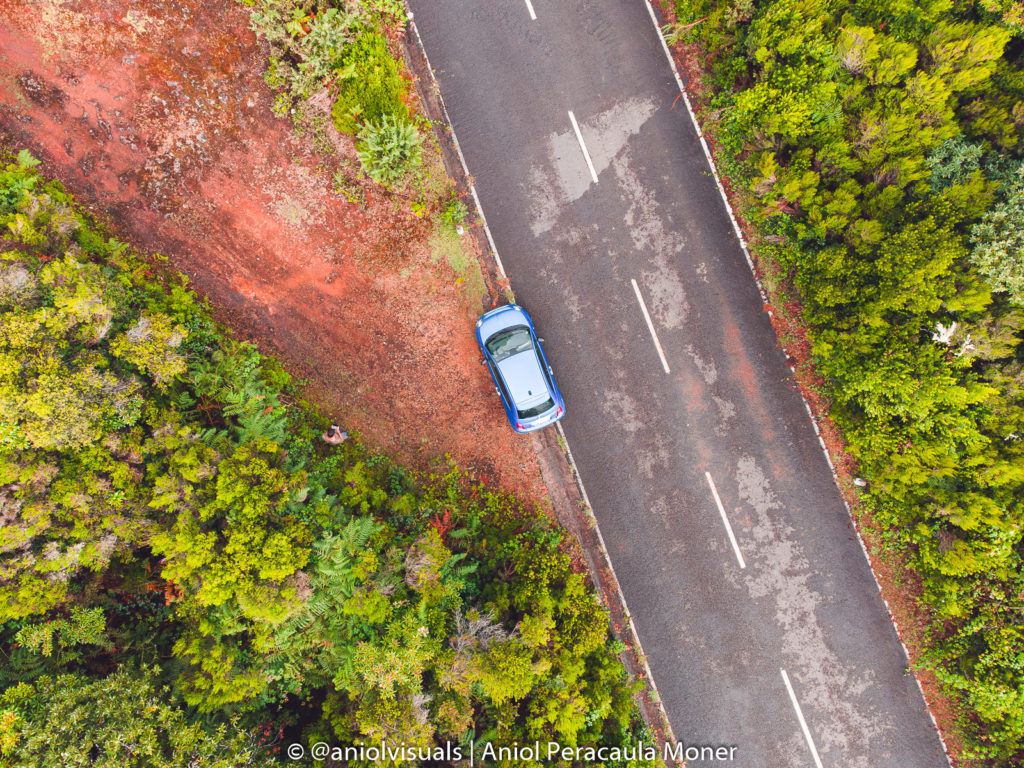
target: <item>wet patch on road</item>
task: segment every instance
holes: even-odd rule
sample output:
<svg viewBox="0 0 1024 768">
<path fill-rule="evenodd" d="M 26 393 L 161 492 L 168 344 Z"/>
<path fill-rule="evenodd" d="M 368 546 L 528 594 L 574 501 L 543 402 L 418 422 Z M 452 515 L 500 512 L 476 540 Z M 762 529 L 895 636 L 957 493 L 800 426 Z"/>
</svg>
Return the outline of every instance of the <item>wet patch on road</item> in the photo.
<svg viewBox="0 0 1024 768">
<path fill-rule="evenodd" d="M 563 209 L 583 196 L 594 183 L 587 166 L 578 140 L 566 113 L 565 129 L 549 135 L 545 163 L 531 167 L 524 198 L 531 201 L 530 212 L 532 233 L 536 238 L 551 230 L 560 218 Z M 656 110 L 654 100 L 633 98 L 592 117 L 577 116 L 581 132 L 598 176 L 608 168 L 616 157 Z"/>
<path fill-rule="evenodd" d="M 751 563 L 744 580 L 751 599 L 774 601 L 775 620 L 782 633 L 782 646 L 778 664 L 789 669 L 801 692 L 800 699 L 821 754 L 850 768 L 870 768 L 870 745 L 893 728 L 879 723 L 879 715 L 868 703 L 859 700 L 874 684 L 874 673 L 854 671 L 829 648 L 826 632 L 816 617 L 824 599 L 810 585 L 811 572 L 815 569 L 793 536 L 794 530 L 773 513 L 784 508 L 772 489 L 768 478 L 753 457 L 745 456 L 738 461 L 735 477 L 742 506 L 733 518 L 745 532 L 744 552 Z M 804 740 L 797 734 L 793 743 L 794 754 L 798 754 Z"/>
</svg>

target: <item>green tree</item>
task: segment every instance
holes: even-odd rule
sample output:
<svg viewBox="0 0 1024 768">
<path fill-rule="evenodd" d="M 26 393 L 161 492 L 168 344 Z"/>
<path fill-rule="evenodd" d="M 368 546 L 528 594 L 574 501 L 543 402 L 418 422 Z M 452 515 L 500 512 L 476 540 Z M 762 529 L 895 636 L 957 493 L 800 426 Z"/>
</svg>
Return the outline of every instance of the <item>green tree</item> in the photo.
<svg viewBox="0 0 1024 768">
<path fill-rule="evenodd" d="M 187 768 L 198 764 L 212 768 L 247 768 L 274 764 L 257 745 L 254 737 L 232 722 L 208 731 L 197 723 L 190 723 L 185 713 L 170 704 L 166 691 L 158 687 L 152 669 L 134 673 L 122 668 L 105 678 L 94 680 L 74 675 L 44 676 L 33 684 L 21 683 L 0 694 L 0 751 L 11 768 L 48 768 L 55 765 L 79 768 Z"/>
<path fill-rule="evenodd" d="M 119 375 L 109 368 L 103 345 L 117 317 L 123 317 L 124 288 L 98 265 L 80 262 L 75 257 L 67 256 L 44 264 L 35 277 L 28 277 L 50 300 L 34 308 L 31 301 L 0 314 L 0 411 L 0 432 L 8 446 L 55 450 L 80 448 L 97 441 L 107 430 L 133 425 L 141 415 L 142 401 L 139 383 L 129 376 Z M 24 266 L 16 262 L 14 268 L 26 273 Z"/>
<path fill-rule="evenodd" d="M 354 654 L 358 643 L 383 631 L 393 612 L 401 579 L 396 569 L 382 558 L 381 547 L 386 540 L 381 525 L 369 516 L 351 519 L 338 534 L 329 534 L 317 540 L 309 573 L 308 598 L 294 615 L 275 629 L 268 671 L 288 689 L 298 686 L 323 686 L 339 678 L 349 679 L 354 673 Z"/>
<path fill-rule="evenodd" d="M 158 386 L 166 386 L 184 373 L 187 367 L 185 359 L 177 350 L 187 338 L 187 331 L 164 315 L 143 314 L 136 322 L 121 335 L 113 340 L 110 347 L 112 356 L 131 364 L 143 373 L 148 373 Z"/>
<path fill-rule="evenodd" d="M 971 240 L 974 247 L 971 253 L 971 260 L 985 277 L 995 292 L 1005 292 L 1012 303 L 1024 307 L 1024 233 L 1020 224 L 1024 219 L 1024 164 L 1021 164 L 1010 180 L 1006 191 L 997 205 L 987 212 L 971 230 Z"/>
<path fill-rule="evenodd" d="M 277 444 L 263 439 L 244 444 L 223 455 L 186 434 L 169 445 L 175 449 L 169 457 L 168 466 L 154 482 L 154 497 L 150 505 L 169 515 L 169 526 L 152 537 L 152 549 L 166 558 L 163 575 L 185 589 L 189 600 L 206 607 L 229 605 L 242 616 L 272 623 L 280 622 L 299 608 L 296 573 L 308 563 L 312 533 L 295 515 L 308 493 L 304 473 L 286 471 L 283 452 Z"/>
</svg>

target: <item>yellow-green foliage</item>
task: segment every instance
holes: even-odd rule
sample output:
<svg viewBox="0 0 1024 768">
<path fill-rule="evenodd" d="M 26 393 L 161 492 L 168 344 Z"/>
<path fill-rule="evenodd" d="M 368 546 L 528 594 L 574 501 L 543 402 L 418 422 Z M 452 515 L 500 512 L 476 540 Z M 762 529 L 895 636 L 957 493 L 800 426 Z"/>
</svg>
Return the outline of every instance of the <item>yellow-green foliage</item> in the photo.
<svg viewBox="0 0 1024 768">
<path fill-rule="evenodd" d="M 533 687 L 536 677 L 533 665 L 533 654 L 530 648 L 515 640 L 507 640 L 502 642 L 494 643 L 483 653 L 474 677 L 495 705 L 500 705 L 509 700 L 519 700 L 524 698 Z"/>
<path fill-rule="evenodd" d="M 378 123 L 384 118 L 390 118 L 401 123 L 408 120 L 409 114 L 405 101 L 406 84 L 399 65 L 389 52 L 385 38 L 376 32 L 364 32 L 345 51 L 339 72 L 339 93 L 332 110 L 335 125 L 340 131 L 354 135 L 362 124 Z"/>
<path fill-rule="evenodd" d="M 92 680 L 79 675 L 43 676 L 32 684 L 21 683 L 0 694 L 0 754 L 8 765 L 29 768 L 44 768 L 57 765 L 73 768 L 144 768 L 148 766 L 175 766 L 202 765 L 211 768 L 254 768 L 273 764 L 252 736 L 234 722 L 207 732 L 198 722 L 190 722 L 187 713 L 173 704 L 166 690 L 161 689 L 152 669 L 134 672 L 122 668 L 104 678 Z"/>
<path fill-rule="evenodd" d="M 80 644 L 105 644 L 106 617 L 101 608 L 83 609 L 76 607 L 72 608 L 70 619 L 32 623 L 22 626 L 15 637 L 15 641 L 24 647 L 48 657 L 53 654 L 55 638 L 60 649 Z"/>
<path fill-rule="evenodd" d="M 233 603 L 243 616 L 271 621 L 282 621 L 296 606 L 295 589 L 287 579 L 308 563 L 312 535 L 306 525 L 294 518 L 294 506 L 305 500 L 304 475 L 282 470 L 282 450 L 271 441 L 257 440 L 238 447 L 226 457 L 204 446 L 173 453 L 162 475 L 154 481 L 159 494 L 150 505 L 173 514 L 173 524 L 150 539 L 154 551 L 166 557 L 165 576 L 186 589 L 190 600 L 209 607 Z"/>
<path fill-rule="evenodd" d="M 175 682 L 185 701 L 190 705 L 207 712 L 251 698 L 263 692 L 266 686 L 266 680 L 259 670 L 245 664 L 240 657 L 240 650 L 234 641 L 190 631 L 177 641 L 173 649 L 174 655 L 185 665 L 181 675 Z"/>
<path fill-rule="evenodd" d="M 105 569 L 111 557 L 145 541 L 153 525 L 142 508 L 141 463 L 149 451 L 139 424 L 151 429 L 175 417 L 146 406 L 147 373 L 166 384 L 185 369 L 180 345 L 188 335 L 177 319 L 160 312 L 171 304 L 155 298 L 152 313 L 140 307 L 127 273 L 113 267 L 124 251 L 124 244 L 102 239 L 72 207 L 70 199 L 57 185 L 41 183 L 23 153 L 18 164 L 7 164 L 0 173 L 0 225 L 6 229 L 9 243 L 21 246 L 0 254 L 0 476 L 0 501 L 6 520 L 0 531 L 0 619 L 41 612 L 62 602 L 80 573 Z M 130 336 L 149 317 L 157 317 L 157 344 L 136 343 Z"/>
<path fill-rule="evenodd" d="M 59 186 L 39 178 L 26 155 L 0 172 L 0 224 L 17 247 L 0 258 L 0 642 L 0 671 L 0 748 L 24 765 L 68 764 L 70 733 L 158 751 L 164 764 L 258 765 L 251 734 L 230 717 L 241 710 L 251 722 L 296 722 L 322 706 L 322 717 L 306 734 L 345 744 L 385 738 L 423 747 L 473 731 L 504 744 L 551 736 L 584 744 L 620 744 L 639 736 L 629 683 L 610 640 L 607 615 L 560 548 L 562 535 L 542 516 L 460 480 L 457 474 L 417 481 L 351 439 L 339 448 L 323 445 L 321 419 L 298 404 L 287 373 L 253 347 L 228 338 L 179 280 L 165 286 L 147 275 L 149 267 L 82 217 Z M 131 766 L 133 758 L 118 749 L 97 752 L 97 766 Z M 197 718 L 175 708 L 155 686 L 156 674 L 190 707 Z M 90 676 L 123 666 L 112 677 L 127 695 Z M 59 719 L 51 744 L 43 739 L 45 717 Z M 131 672 L 154 660 L 161 672 Z M 217 755 L 195 756 L 209 746 Z"/>
</svg>

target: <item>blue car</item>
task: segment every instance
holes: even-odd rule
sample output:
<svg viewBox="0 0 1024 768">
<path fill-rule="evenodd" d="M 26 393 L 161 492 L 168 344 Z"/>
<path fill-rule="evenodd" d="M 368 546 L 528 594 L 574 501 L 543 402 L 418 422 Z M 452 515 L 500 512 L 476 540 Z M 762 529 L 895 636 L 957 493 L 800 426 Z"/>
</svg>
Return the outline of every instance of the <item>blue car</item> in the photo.
<svg viewBox="0 0 1024 768">
<path fill-rule="evenodd" d="M 476 324 L 476 338 L 492 377 L 510 423 L 515 431 L 522 433 L 533 431 L 556 422 L 564 416 L 565 405 L 529 314 L 518 305 L 506 305 L 487 312 L 479 318 Z"/>
</svg>

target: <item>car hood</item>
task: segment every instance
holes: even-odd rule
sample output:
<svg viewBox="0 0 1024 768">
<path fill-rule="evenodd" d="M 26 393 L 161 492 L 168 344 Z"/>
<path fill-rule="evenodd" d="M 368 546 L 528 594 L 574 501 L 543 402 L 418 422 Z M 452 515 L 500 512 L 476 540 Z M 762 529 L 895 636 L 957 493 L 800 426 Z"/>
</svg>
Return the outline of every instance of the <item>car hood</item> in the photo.
<svg viewBox="0 0 1024 768">
<path fill-rule="evenodd" d="M 531 349 L 509 357 L 497 364 L 517 410 L 524 410 L 536 406 L 551 396 L 535 349 Z"/>
</svg>

